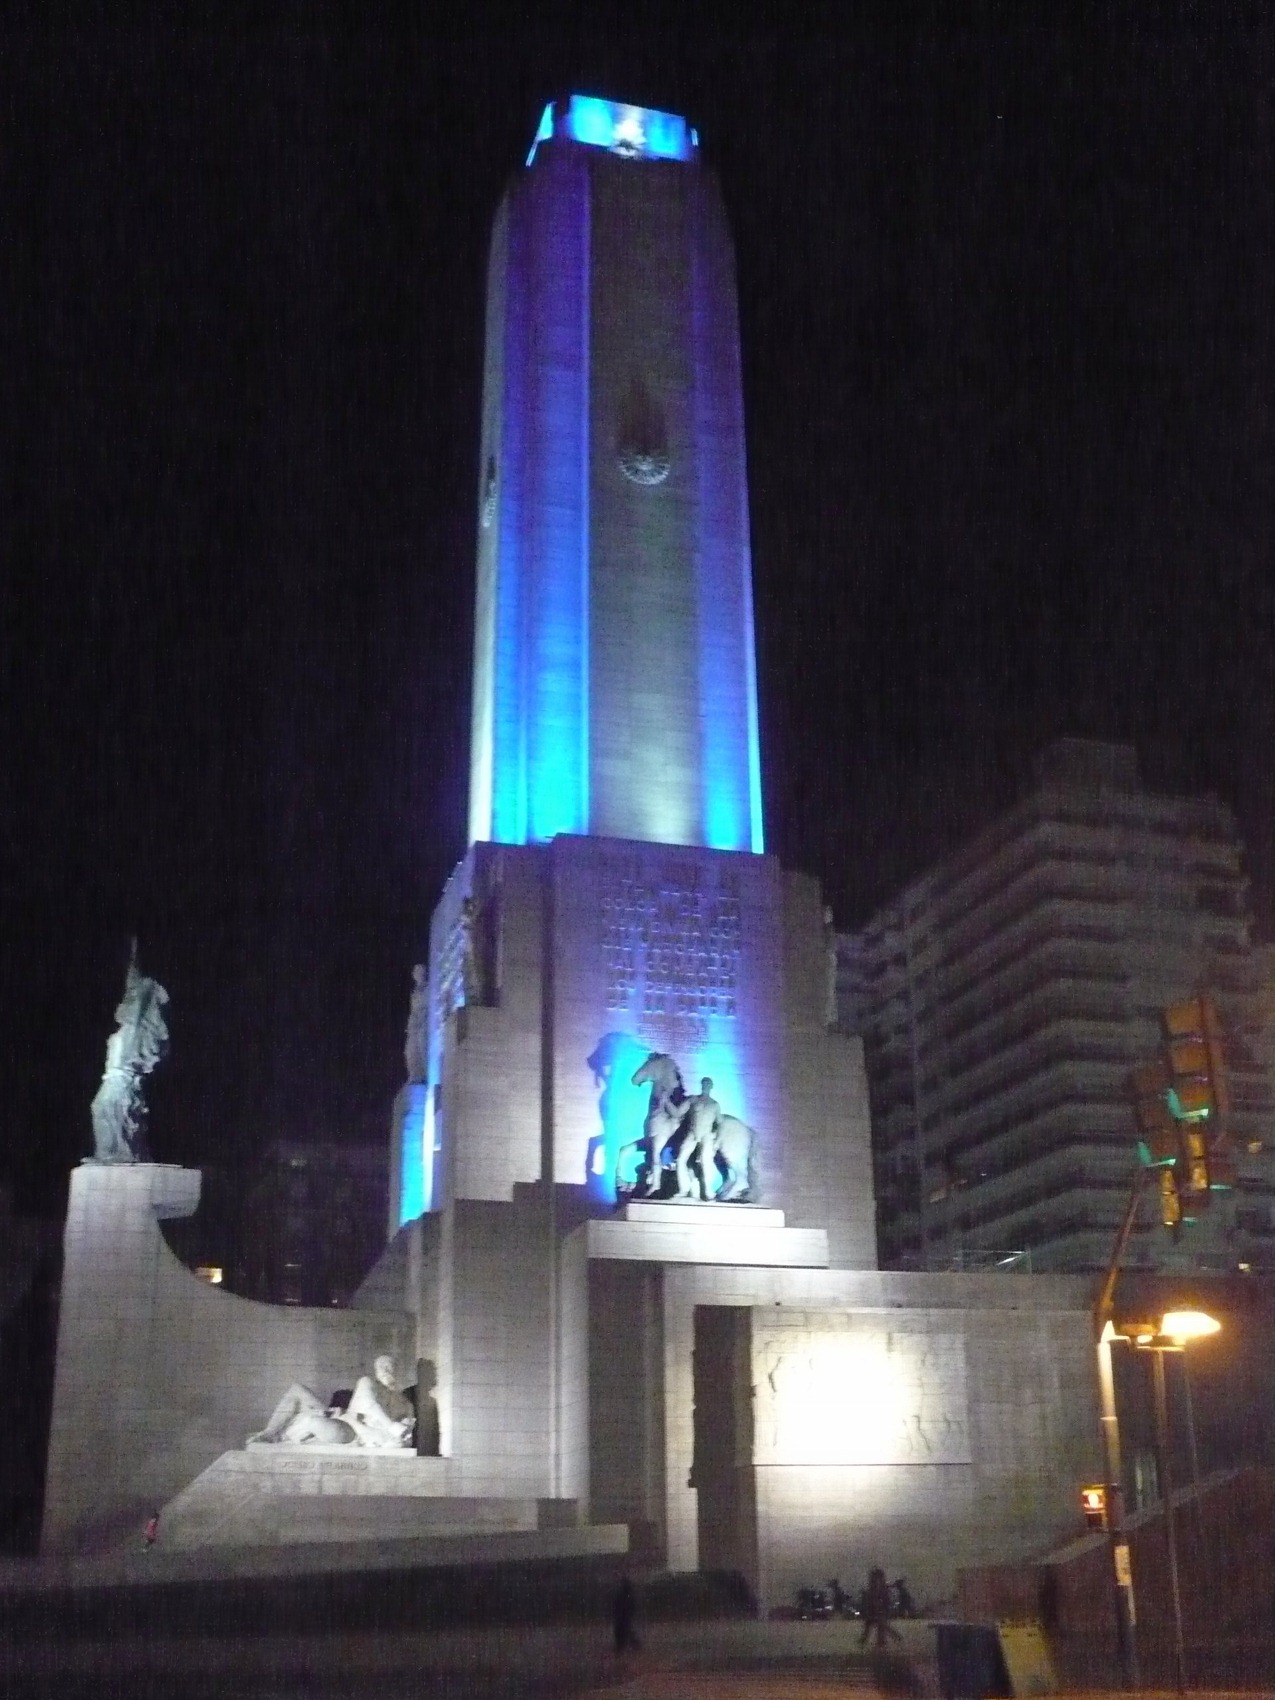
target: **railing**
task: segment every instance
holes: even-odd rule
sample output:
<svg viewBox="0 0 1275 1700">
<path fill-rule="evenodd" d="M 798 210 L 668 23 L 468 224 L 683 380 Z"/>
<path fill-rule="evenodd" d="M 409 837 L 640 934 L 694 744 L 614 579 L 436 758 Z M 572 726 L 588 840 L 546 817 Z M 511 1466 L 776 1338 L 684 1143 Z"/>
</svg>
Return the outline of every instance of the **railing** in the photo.
<svg viewBox="0 0 1275 1700">
<path fill-rule="evenodd" d="M 1031 1248 L 1012 1250 L 993 1250 L 978 1248 L 970 1248 L 953 1252 L 944 1268 L 944 1272 L 976 1272 L 1009 1271 L 1020 1273 L 1032 1273 Z"/>
</svg>

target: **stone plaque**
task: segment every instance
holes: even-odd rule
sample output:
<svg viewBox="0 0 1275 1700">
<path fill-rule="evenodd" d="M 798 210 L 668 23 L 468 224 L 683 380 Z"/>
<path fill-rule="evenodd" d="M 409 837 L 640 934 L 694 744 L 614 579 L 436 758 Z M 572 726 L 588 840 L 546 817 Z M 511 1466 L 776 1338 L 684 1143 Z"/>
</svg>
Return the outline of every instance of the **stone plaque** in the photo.
<svg viewBox="0 0 1275 1700">
<path fill-rule="evenodd" d="M 754 1311 L 755 1462 L 772 1465 L 860 1465 L 955 1464 L 971 1462 L 964 1337 L 918 1330 L 885 1316 L 828 1313 Z"/>
</svg>

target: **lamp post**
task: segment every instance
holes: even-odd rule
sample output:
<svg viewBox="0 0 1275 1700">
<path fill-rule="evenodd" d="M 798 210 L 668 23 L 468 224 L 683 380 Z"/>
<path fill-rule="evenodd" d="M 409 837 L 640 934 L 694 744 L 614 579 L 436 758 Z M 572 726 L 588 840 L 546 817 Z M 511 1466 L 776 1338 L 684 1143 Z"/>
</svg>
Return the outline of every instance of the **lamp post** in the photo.
<svg viewBox="0 0 1275 1700">
<path fill-rule="evenodd" d="M 1106 1483 L 1106 1523 L 1111 1570 L 1118 1656 L 1126 1688 L 1135 1689 L 1141 1687 L 1136 1632 L 1136 1612 L 1130 1551 L 1124 1513 L 1123 1471 L 1111 1349 L 1112 1340 L 1116 1337 L 1113 1324 L 1107 1319 L 1097 1341 L 1102 1434 L 1104 1446 Z"/>
<path fill-rule="evenodd" d="M 1167 1412 L 1167 1400 L 1164 1358 L 1168 1352 L 1182 1353 L 1190 1341 L 1210 1336 L 1220 1331 L 1221 1325 L 1216 1319 L 1200 1311 L 1175 1311 L 1164 1314 L 1158 1326 L 1140 1323 L 1109 1326 L 1112 1337 L 1128 1339 L 1137 1349 L 1151 1351 L 1154 1363 L 1155 1421 L 1160 1489 L 1164 1508 L 1174 1632 L 1175 1685 L 1180 1693 L 1185 1691 L 1186 1677 L 1180 1583 Z"/>
<path fill-rule="evenodd" d="M 1148 1169 L 1140 1163 L 1134 1172 L 1127 1206 L 1115 1241 L 1103 1284 L 1094 1305 L 1093 1318 L 1101 1408 L 1101 1426 L 1105 1457 L 1107 1530 L 1118 1658 L 1125 1688 L 1136 1689 L 1141 1686 L 1136 1633 L 1136 1610 L 1130 1548 L 1125 1527 L 1123 1473 L 1111 1351 L 1115 1291 L 1124 1252 L 1136 1219 Z"/>
</svg>

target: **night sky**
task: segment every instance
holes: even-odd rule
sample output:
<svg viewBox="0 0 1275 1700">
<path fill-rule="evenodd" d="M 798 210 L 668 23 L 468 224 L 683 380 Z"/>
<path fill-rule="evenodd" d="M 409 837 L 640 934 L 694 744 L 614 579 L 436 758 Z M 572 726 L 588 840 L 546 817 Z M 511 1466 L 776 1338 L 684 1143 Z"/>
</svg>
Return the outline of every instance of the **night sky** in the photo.
<svg viewBox="0 0 1275 1700">
<path fill-rule="evenodd" d="M 172 1055 L 151 1082 L 152 1146 L 160 1160 L 240 1164 L 274 1137 L 387 1138 L 410 981 L 440 883 L 464 849 L 483 289 L 489 220 L 547 99 L 574 88 L 686 113 L 718 171 L 736 236 L 743 335 L 769 848 L 823 878 L 841 926 L 853 925 L 1017 794 L 1039 745 L 1063 732 L 1135 739 L 1153 785 L 1217 791 L 1239 812 L 1263 937 L 1275 894 L 1275 565 L 1272 561 L 1271 303 L 1275 268 L 1274 37 L 1264 8 L 845 6 L 793 37 L 738 10 L 734 34 L 696 34 L 695 9 L 627 9 L 630 31 L 581 37 L 468 9 L 472 34 L 348 33 L 311 6 L 254 33 L 0 33 L 0 321 L 3 325 L 0 642 L 1 1176 L 27 1208 L 56 1208 L 69 1166 L 92 1148 L 89 1113 L 132 933 L 171 997 Z"/>
</svg>

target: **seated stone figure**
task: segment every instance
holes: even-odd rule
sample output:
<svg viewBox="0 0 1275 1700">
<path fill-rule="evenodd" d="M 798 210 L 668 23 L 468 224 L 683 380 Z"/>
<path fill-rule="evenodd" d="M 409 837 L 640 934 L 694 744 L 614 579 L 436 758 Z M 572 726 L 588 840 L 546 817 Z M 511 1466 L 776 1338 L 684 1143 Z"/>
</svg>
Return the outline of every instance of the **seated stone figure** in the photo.
<svg viewBox="0 0 1275 1700">
<path fill-rule="evenodd" d="M 295 1382 L 280 1399 L 265 1429 L 248 1437 L 248 1443 L 315 1444 L 353 1444 L 372 1449 L 402 1449 L 411 1446 L 414 1415 L 410 1400 L 396 1388 L 393 1361 L 387 1354 L 376 1357 L 373 1377 L 359 1377 L 344 1413 L 337 1406 L 325 1406 L 313 1391 Z"/>
</svg>

